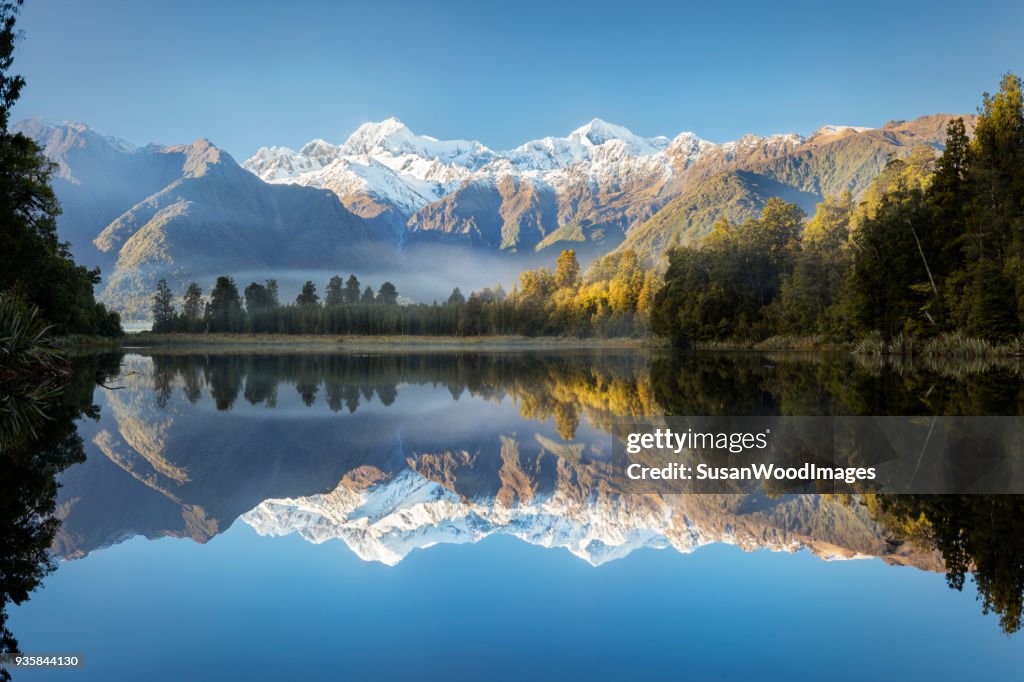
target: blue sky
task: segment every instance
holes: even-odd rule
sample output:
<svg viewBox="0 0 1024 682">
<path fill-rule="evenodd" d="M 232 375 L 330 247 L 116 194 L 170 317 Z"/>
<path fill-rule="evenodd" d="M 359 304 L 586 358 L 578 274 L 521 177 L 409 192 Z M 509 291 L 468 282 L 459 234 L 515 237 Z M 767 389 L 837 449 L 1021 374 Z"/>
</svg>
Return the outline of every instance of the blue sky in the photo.
<svg viewBox="0 0 1024 682">
<path fill-rule="evenodd" d="M 20 25 L 25 34 L 14 65 L 30 81 L 14 116 L 78 120 L 137 143 L 179 143 L 206 136 L 241 159 L 263 144 L 298 146 L 317 136 L 339 143 L 361 123 L 397 115 L 419 134 L 476 139 L 501 150 L 547 134 L 564 134 L 596 116 L 623 125 L 642 135 L 674 135 L 686 129 L 717 142 L 747 133 L 808 132 L 826 123 L 879 126 L 888 120 L 938 112 L 973 112 L 983 90 L 995 90 L 1002 71 L 1024 72 L 1024 4 L 1021 0 L 961 2 L 627 2 L 393 2 L 182 1 L 166 3 L 102 0 L 27 0 Z"/>
</svg>

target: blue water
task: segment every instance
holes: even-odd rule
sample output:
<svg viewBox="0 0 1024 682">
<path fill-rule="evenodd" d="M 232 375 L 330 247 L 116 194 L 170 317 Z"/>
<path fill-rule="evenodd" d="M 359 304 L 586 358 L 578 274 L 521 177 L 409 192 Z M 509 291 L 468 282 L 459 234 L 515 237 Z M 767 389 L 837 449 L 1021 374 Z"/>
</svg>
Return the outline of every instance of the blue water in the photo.
<svg viewBox="0 0 1024 682">
<path fill-rule="evenodd" d="M 997 614 L 984 614 L 969 579 L 962 593 L 948 588 L 933 554 L 891 547 L 863 509 L 845 509 L 807 497 L 674 499 L 657 503 L 674 521 L 667 526 L 638 496 L 617 497 L 602 490 L 601 457 L 609 450 L 608 419 L 657 411 L 659 405 L 638 399 L 652 393 L 648 360 L 642 357 L 429 356 L 126 357 L 122 375 L 94 393 L 100 419 L 78 423 L 86 460 L 64 471 L 57 503 L 64 521 L 54 551 L 67 557 L 25 604 L 10 609 L 9 626 L 26 654 L 81 654 L 86 665 L 76 670 L 13 670 L 15 680 L 646 680 L 651 679 L 1018 680 L 1024 667 L 1024 634 L 1003 635 Z M 757 362 L 763 380 L 738 382 L 751 371 L 713 372 L 694 395 L 664 396 L 738 412 L 765 407 L 759 386 L 779 383 L 798 406 L 817 401 L 816 366 L 780 384 L 781 369 Z M 892 566 L 879 559 L 825 561 L 809 552 L 746 552 L 718 541 L 732 537 L 752 546 L 813 545 L 822 553 L 889 555 L 923 568 Z M 425 499 L 459 508 L 424 517 L 415 510 Z M 669 535 L 680 548 L 712 542 L 689 553 L 651 549 Z M 253 509 L 282 515 L 268 530 L 248 516 Z M 351 530 L 371 525 L 379 545 L 363 545 Z M 354 492 L 364 496 L 353 508 L 330 496 Z"/>
<path fill-rule="evenodd" d="M 476 545 L 440 546 L 414 553 L 395 568 L 361 561 L 336 540 L 315 546 L 296 537 L 262 538 L 246 525 L 240 523 L 203 546 L 187 540 L 137 538 L 62 566 L 26 606 L 13 610 L 11 621 L 24 650 L 86 652 L 86 666 L 78 670 L 16 672 L 17 677 L 30 680 L 475 679 L 513 680 L 616 679 L 937 679 L 1016 680 L 1024 663 L 1021 638 L 1000 635 L 991 618 L 982 615 L 971 594 L 947 590 L 942 575 L 884 565 L 880 560 L 824 562 L 806 553 L 745 552 L 730 546 L 707 546 L 690 555 L 645 549 L 596 569 L 565 551 L 534 547 L 508 537 L 491 537 Z"/>
</svg>

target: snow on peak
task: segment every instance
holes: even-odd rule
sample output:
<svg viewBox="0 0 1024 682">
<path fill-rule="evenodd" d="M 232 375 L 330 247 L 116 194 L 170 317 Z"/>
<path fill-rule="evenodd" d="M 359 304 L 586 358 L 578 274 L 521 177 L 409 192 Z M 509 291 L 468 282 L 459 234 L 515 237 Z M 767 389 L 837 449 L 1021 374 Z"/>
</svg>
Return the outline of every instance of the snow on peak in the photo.
<svg viewBox="0 0 1024 682">
<path fill-rule="evenodd" d="M 812 133 L 811 138 L 838 134 L 848 132 L 859 133 L 871 130 L 873 128 L 867 127 L 829 124 L 821 127 Z"/>
<path fill-rule="evenodd" d="M 370 122 L 361 124 L 342 146 L 345 154 L 354 155 L 364 154 L 368 155 L 388 149 L 389 145 L 393 148 L 395 145 L 410 141 L 415 137 L 405 124 L 395 117 L 391 117 L 380 122 Z"/>
<path fill-rule="evenodd" d="M 417 135 L 398 119 L 393 117 L 377 123 L 367 123 L 360 126 L 338 150 L 342 156 L 399 157 L 410 155 L 473 169 L 477 168 L 493 158 L 493 153 L 478 141 L 454 140 L 442 141 L 426 135 Z"/>
<path fill-rule="evenodd" d="M 524 170 L 543 171 L 557 171 L 581 163 L 590 163 L 605 167 L 626 164 L 639 159 L 642 163 L 664 151 L 670 145 L 667 137 L 642 138 L 626 128 L 596 118 L 588 123 L 574 130 L 566 137 L 548 137 L 528 142 L 502 155 Z"/>
<path fill-rule="evenodd" d="M 468 181 L 492 182 L 502 177 L 512 176 L 554 187 L 570 185 L 582 178 L 595 184 L 620 183 L 633 176 L 666 179 L 689 167 L 705 154 L 719 148 L 731 157 L 737 149 L 763 145 L 780 148 L 803 143 L 803 138 L 793 135 L 765 137 L 747 136 L 736 142 L 715 145 L 691 133 L 683 133 L 670 140 L 664 136 L 643 138 L 625 127 L 596 118 L 563 137 L 551 136 L 533 140 L 506 152 L 495 152 L 476 140 L 443 140 L 415 133 L 399 119 L 393 117 L 363 124 L 340 146 L 316 138 L 296 152 L 286 148 L 262 148 L 242 165 L 268 182 L 294 183 L 331 189 L 343 200 L 354 195 L 374 197 L 391 203 L 410 216 L 424 206 L 445 197 Z"/>
<path fill-rule="evenodd" d="M 626 128 L 609 123 L 599 118 L 595 119 L 571 132 L 570 137 L 577 137 L 594 145 L 599 145 L 611 140 L 639 141 L 639 138 Z"/>
</svg>

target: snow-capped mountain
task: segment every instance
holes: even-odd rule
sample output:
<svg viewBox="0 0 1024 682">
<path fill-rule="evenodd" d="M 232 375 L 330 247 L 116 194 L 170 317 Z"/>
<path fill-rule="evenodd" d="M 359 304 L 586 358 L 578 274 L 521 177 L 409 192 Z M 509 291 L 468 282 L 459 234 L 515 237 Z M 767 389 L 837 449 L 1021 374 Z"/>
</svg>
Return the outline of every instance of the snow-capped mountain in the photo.
<svg viewBox="0 0 1024 682">
<path fill-rule="evenodd" d="M 242 165 L 267 182 L 297 184 L 330 189 L 355 213 L 371 220 L 385 215 L 393 228 L 411 238 L 459 240 L 504 250 L 540 249 L 562 241 L 597 241 L 613 247 L 633 228 L 682 190 L 685 177 L 705 158 L 718 164 L 740 163 L 759 155 L 770 159 L 806 142 L 797 135 L 747 136 L 736 142 L 713 144 L 691 133 L 647 138 L 597 118 L 563 137 L 548 136 L 505 151 L 494 151 L 479 142 L 461 140 L 443 141 L 414 133 L 395 117 L 380 122 L 364 124 L 340 146 L 316 139 L 297 152 L 281 147 L 262 148 Z"/>
<path fill-rule="evenodd" d="M 422 245 L 471 247 L 484 255 L 518 253 L 520 268 L 551 262 L 551 254 L 573 247 L 584 260 L 620 248 L 632 248 L 651 266 L 657 265 L 670 242 L 695 243 L 720 219 L 739 221 L 757 214 L 772 196 L 799 204 L 810 215 L 823 197 L 863 191 L 891 158 L 906 156 L 918 144 L 941 148 L 951 116 L 942 114 L 889 123 L 877 129 L 829 125 L 809 135 L 745 136 L 732 142 L 712 143 L 692 133 L 647 138 L 598 118 L 562 137 L 548 136 L 499 152 L 475 141 L 438 139 L 414 133 L 397 118 L 363 125 L 341 144 L 315 139 L 297 151 L 266 146 L 239 167 L 230 156 L 205 139 L 189 145 L 136 146 L 77 123 L 28 120 L 14 128 L 34 138 L 59 168 L 53 184 L 64 210 L 57 228 L 82 263 L 104 269 L 103 301 L 133 320 L 146 318 L 153 284 L 162 277 L 179 289 L 193 279 L 208 287 L 217 274 L 264 277 L 318 269 L 380 270 L 397 266 L 436 279 L 436 249 L 418 249 Z M 453 278 L 439 288 L 466 285 Z"/>
<path fill-rule="evenodd" d="M 548 137 L 528 142 L 512 150 L 497 153 L 479 142 L 462 140 L 441 141 L 429 136 L 417 135 L 395 117 L 381 122 L 363 124 L 343 144 L 333 145 L 323 140 L 313 140 L 297 152 L 281 147 L 263 147 L 242 165 L 267 182 L 299 184 L 329 188 L 342 198 L 361 192 L 391 202 L 411 214 L 424 206 L 449 194 L 465 181 L 490 179 L 510 175 L 548 182 L 553 185 L 563 184 L 565 170 L 582 163 L 596 180 L 607 174 L 620 174 L 630 166 L 653 164 L 663 169 L 669 167 L 669 139 L 664 137 L 643 138 L 622 127 L 596 119 L 563 137 Z"/>
<path fill-rule="evenodd" d="M 399 119 L 391 118 L 381 122 L 363 124 L 340 146 L 321 140 L 313 140 L 297 152 L 281 147 L 262 148 L 242 165 L 267 182 L 305 185 L 329 189 L 342 198 L 363 194 L 389 202 L 410 215 L 423 206 L 448 194 L 475 171 L 495 159 L 496 155 L 480 143 L 460 140 L 440 141 L 432 137 L 415 135 Z"/>
</svg>

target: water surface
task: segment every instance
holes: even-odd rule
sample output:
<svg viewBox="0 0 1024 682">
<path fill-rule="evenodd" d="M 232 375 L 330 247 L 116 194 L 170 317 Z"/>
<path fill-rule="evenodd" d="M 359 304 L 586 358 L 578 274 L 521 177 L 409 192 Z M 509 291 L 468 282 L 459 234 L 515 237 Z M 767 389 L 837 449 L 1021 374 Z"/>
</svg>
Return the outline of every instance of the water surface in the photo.
<svg viewBox="0 0 1024 682">
<path fill-rule="evenodd" d="M 1024 648 L 1012 625 L 1023 579 L 1012 542 L 999 551 L 1011 560 L 990 567 L 980 546 L 1020 536 L 1008 512 L 1002 532 L 966 545 L 998 579 L 979 594 L 968 575 L 962 592 L 946 587 L 950 565 L 940 546 L 900 539 L 875 507 L 817 496 L 619 495 L 609 483 L 610 425 L 616 417 L 694 414 L 1022 414 L 1024 387 L 1017 365 L 911 366 L 830 355 L 651 355 L 633 353 L 131 354 L 113 360 L 121 369 L 93 393 L 99 419 L 77 421 L 85 458 L 61 474 L 53 549 L 63 561 L 31 600 L 12 610 L 9 624 L 24 650 L 82 652 L 88 664 L 80 671 L 14 671 L 25 679 L 477 678 L 520 679 L 783 676 L 789 678 L 1014 678 L 1024 660 Z"/>
</svg>

